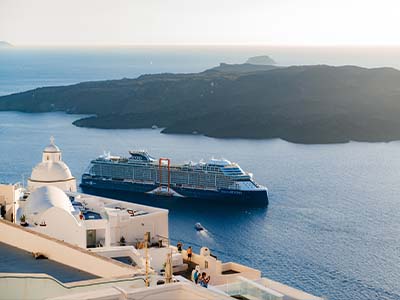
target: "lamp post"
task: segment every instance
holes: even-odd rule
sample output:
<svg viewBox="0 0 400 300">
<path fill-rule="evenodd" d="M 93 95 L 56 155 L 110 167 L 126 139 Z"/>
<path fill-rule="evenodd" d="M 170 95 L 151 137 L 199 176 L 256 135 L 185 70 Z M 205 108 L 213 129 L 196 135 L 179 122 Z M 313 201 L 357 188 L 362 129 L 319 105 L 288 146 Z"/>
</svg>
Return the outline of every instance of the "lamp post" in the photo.
<svg viewBox="0 0 400 300">
<path fill-rule="evenodd" d="M 168 253 L 167 256 L 165 268 L 165 279 L 166 283 L 171 283 L 172 279 L 172 250 L 171 248 L 171 253 Z"/>
<path fill-rule="evenodd" d="M 144 234 L 144 238 L 145 256 L 145 286 L 148 287 L 150 286 L 149 273 L 149 267 L 148 250 L 149 234 L 147 233 Z"/>
</svg>

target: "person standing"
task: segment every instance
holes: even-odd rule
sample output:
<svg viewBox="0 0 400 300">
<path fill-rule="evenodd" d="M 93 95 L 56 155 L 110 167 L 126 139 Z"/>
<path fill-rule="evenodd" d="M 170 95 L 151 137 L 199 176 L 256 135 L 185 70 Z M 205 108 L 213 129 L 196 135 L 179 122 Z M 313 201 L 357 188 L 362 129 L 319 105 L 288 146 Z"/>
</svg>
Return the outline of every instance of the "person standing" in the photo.
<svg viewBox="0 0 400 300">
<path fill-rule="evenodd" d="M 182 252 L 182 248 L 183 244 L 180 242 L 178 242 L 177 245 L 177 249 L 180 254 Z"/>
<path fill-rule="evenodd" d="M 192 252 L 193 254 L 192 248 L 190 245 L 187 250 L 187 255 L 188 261 L 191 261 L 192 259 Z"/>
<path fill-rule="evenodd" d="M 192 281 L 196 283 L 194 284 L 198 284 L 200 276 L 201 276 L 200 267 L 198 264 L 192 272 Z"/>
</svg>

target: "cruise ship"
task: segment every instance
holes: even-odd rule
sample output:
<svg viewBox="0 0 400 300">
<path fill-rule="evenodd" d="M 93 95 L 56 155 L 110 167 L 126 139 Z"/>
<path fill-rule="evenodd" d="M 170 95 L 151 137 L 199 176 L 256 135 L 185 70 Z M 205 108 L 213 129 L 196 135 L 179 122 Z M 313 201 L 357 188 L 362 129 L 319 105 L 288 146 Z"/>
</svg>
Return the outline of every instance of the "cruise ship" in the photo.
<svg viewBox="0 0 400 300">
<path fill-rule="evenodd" d="M 264 206 L 268 205 L 268 192 L 267 188 L 255 182 L 251 173 L 244 172 L 240 166 L 225 159 L 211 159 L 208 163 L 202 162 L 195 163 L 191 162 L 172 166 L 170 159 L 166 158 L 155 159 L 145 151 L 130 151 L 130 158 L 105 154 L 91 161 L 89 166 L 82 176 L 81 187 L 84 191 L 88 189 L 114 190 L 152 194 L 166 196 L 171 196 L 201 199 L 207 199 L 217 202 L 227 201 L 232 204 L 243 203 L 250 205 Z"/>
</svg>

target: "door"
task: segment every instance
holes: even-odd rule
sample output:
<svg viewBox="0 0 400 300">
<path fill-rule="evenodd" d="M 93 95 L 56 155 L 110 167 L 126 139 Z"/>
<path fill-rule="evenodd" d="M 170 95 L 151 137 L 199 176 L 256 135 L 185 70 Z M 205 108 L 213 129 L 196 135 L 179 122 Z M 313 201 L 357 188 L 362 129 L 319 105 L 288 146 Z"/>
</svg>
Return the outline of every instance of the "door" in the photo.
<svg viewBox="0 0 400 300">
<path fill-rule="evenodd" d="M 87 230 L 87 248 L 92 248 L 96 247 L 96 230 Z"/>
</svg>

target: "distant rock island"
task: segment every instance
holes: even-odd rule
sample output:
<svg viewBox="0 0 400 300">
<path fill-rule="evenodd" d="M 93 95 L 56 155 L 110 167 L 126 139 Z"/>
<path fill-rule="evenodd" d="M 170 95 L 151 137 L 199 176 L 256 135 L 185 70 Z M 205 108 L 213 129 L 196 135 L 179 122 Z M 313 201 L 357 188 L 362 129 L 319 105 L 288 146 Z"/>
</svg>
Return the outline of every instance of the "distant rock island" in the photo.
<svg viewBox="0 0 400 300">
<path fill-rule="evenodd" d="M 222 76 L 226 76 L 230 73 L 237 76 L 239 74 L 243 73 L 247 73 L 259 71 L 266 71 L 274 69 L 278 68 L 277 67 L 272 65 L 265 65 L 259 64 L 261 65 L 245 63 L 243 64 L 232 64 L 220 63 L 220 65 L 207 71 L 210 75 L 212 72 L 216 72 L 223 73 Z"/>
<path fill-rule="evenodd" d="M 13 47 L 13 45 L 5 41 L 0 41 L 0 48 L 9 48 Z"/>
<path fill-rule="evenodd" d="M 250 57 L 246 62 L 246 64 L 261 65 L 275 65 L 276 63 L 273 59 L 268 56 L 264 55 L 262 56 L 258 56 Z"/>
<path fill-rule="evenodd" d="M 262 139 L 279 138 L 296 143 L 334 143 L 347 142 L 351 140 L 374 142 L 400 140 L 400 71 L 390 68 L 378 68 L 370 69 L 353 66 L 334 67 L 325 65 L 281 67 L 266 65 L 241 64 L 237 65 L 222 64 L 219 66 L 199 73 L 185 74 L 162 74 L 144 75 L 134 79 L 128 79 L 88 82 L 65 86 L 40 88 L 16 94 L 0 97 L 0 110 L 10 110 L 28 112 L 39 112 L 62 111 L 69 113 L 94 115 L 73 122 L 77 126 L 103 128 L 151 128 L 155 123 L 164 133 L 201 134 L 212 137 Z"/>
</svg>

